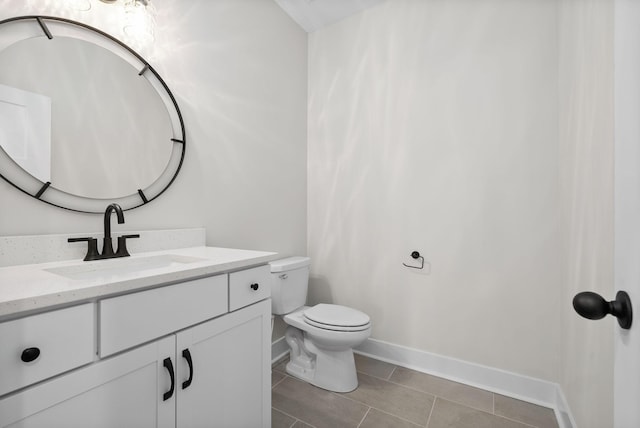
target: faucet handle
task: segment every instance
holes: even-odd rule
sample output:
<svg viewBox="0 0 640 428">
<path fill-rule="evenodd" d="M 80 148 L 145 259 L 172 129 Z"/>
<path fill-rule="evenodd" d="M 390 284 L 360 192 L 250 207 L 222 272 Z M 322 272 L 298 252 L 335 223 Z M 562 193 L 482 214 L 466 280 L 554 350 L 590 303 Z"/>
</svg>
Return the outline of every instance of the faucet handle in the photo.
<svg viewBox="0 0 640 428">
<path fill-rule="evenodd" d="M 129 235 L 123 235 L 118 237 L 118 245 L 116 255 L 118 257 L 123 257 L 130 256 L 126 246 L 126 240 L 130 238 L 138 238 L 141 236 L 138 234 L 133 234 Z"/>
<path fill-rule="evenodd" d="M 96 260 L 101 256 L 98 252 L 97 245 L 97 239 L 92 237 L 84 237 L 82 238 L 68 238 L 68 243 L 81 242 L 87 242 L 88 244 L 87 252 L 85 256 L 84 261 Z"/>
</svg>

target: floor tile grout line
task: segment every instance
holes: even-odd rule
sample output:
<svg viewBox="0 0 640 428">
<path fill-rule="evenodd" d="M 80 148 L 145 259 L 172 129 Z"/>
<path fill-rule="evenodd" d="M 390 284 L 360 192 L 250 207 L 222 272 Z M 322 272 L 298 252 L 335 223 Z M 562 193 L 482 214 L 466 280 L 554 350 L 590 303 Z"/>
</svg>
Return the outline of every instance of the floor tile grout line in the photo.
<svg viewBox="0 0 640 428">
<path fill-rule="evenodd" d="M 419 427 L 421 425 L 404 417 L 389 412 L 372 406 L 370 406 L 372 410 L 376 410 L 377 411 L 401 420 L 410 423 Z"/>
<path fill-rule="evenodd" d="M 419 389 L 400 383 L 390 380 L 400 366 L 394 365 L 389 375 L 385 377 L 381 377 L 362 371 L 356 371 L 359 373 L 388 383 L 412 391 L 431 396 L 433 399 L 432 405 L 430 409 L 425 427 L 429 426 L 435 407 L 436 401 L 438 398 L 478 411 L 498 417 L 504 420 L 514 422 L 528 428 L 540 428 L 535 425 L 505 416 L 496 414 L 496 394 L 485 390 L 460 383 L 461 387 L 469 387 L 484 392 L 490 393 L 492 399 L 491 410 L 487 410 L 480 408 L 452 399 Z M 368 408 L 363 417 L 356 427 L 360 427 L 372 409 L 415 425 L 420 426 L 416 422 L 409 420 L 404 417 L 381 409 L 347 396 L 343 393 L 339 393 L 328 391 L 337 396 L 345 398 L 351 401 L 362 405 Z M 280 363 L 273 366 L 271 369 L 285 376 L 272 386 L 272 390 L 286 380 L 290 375 L 283 371 L 277 370 L 274 368 L 282 364 Z M 286 413 L 277 408 L 278 407 L 271 407 L 296 420 L 294 424 L 298 421 L 313 427 L 313 425 Z M 455 383 L 460 382 L 449 381 Z M 430 376 L 438 377 L 433 375 Z"/>
<path fill-rule="evenodd" d="M 439 396 L 435 394 L 429 393 L 411 388 L 404 385 L 389 381 L 384 381 L 392 384 L 416 392 L 427 395 L 433 398 L 433 400 L 425 427 L 428 427 L 432 415 L 435 408 L 436 400 L 440 399 L 466 407 L 478 411 L 498 417 L 502 419 L 520 424 L 524 427 L 531 428 L 538 428 L 538 427 L 519 420 L 496 414 L 485 410 L 472 407 L 462 403 Z M 358 425 L 358 428 L 372 409 L 413 424 L 419 426 L 419 424 L 402 416 L 378 408 L 346 395 L 347 394 L 327 391 L 334 395 L 362 405 L 368 407 L 367 411 Z M 308 425 L 313 427 L 314 426 L 305 421 L 287 413 L 272 405 L 272 408 L 288 416 Z M 287 378 L 292 377 L 285 374 L 285 377 L 276 384 L 273 388 L 283 382 Z M 494 396 L 494 406 L 495 404 L 495 394 L 491 394 Z M 304 382 L 302 380 L 297 381 Z"/>
<path fill-rule="evenodd" d="M 336 393 L 332 393 L 338 396 L 345 398 L 349 400 L 368 407 L 367 411 L 357 426 L 358 428 L 372 409 L 413 424 L 417 426 L 421 426 L 419 424 L 404 417 L 361 402 L 352 398 Z M 499 415 L 494 414 L 493 416 L 523 425 L 523 427 L 532 428 L 539 428 L 539 427 L 514 419 Z M 294 419 L 295 419 L 290 428 L 298 421 L 315 428 L 315 426 L 284 411 L 276 407 L 272 406 L 272 408 Z M 435 396 L 427 419 L 425 427 L 428 428 L 436 404 L 436 400 L 439 398 L 446 401 L 451 401 L 441 397 Z M 491 413 L 478 409 L 473 409 L 487 414 Z"/>
<path fill-rule="evenodd" d="M 297 420 L 299 420 L 298 418 L 272 405 L 272 409 L 274 409 L 281 413 L 285 414 L 285 415 Z"/>
<path fill-rule="evenodd" d="M 435 399 L 439 398 L 468 408 L 479 411 L 489 414 L 495 414 L 483 408 L 480 408 L 445 397 L 435 394 L 431 392 L 427 392 L 405 385 L 366 374 L 367 373 L 359 372 L 366 375 L 389 383 L 393 385 L 408 389 L 409 390 L 415 392 L 428 395 L 432 397 L 435 404 Z M 369 407 L 369 404 L 365 403 L 353 398 L 347 396 L 343 393 L 332 392 L 332 394 L 343 397 L 364 405 Z M 387 412 L 383 412 L 388 414 L 409 421 L 398 415 Z M 372 407 L 377 410 L 381 410 L 375 407 Z M 493 398 L 495 394 L 491 393 Z"/>
<path fill-rule="evenodd" d="M 331 392 L 332 394 L 349 399 L 349 400 L 368 406 L 373 407 L 368 404 L 346 395 L 346 393 Z M 428 393 L 422 391 L 416 390 L 410 388 L 406 388 L 412 391 L 427 395 L 435 399 L 436 397 L 434 394 Z M 395 384 L 392 382 L 388 382 L 397 386 L 404 387 L 403 385 Z M 378 410 L 380 409 L 375 408 Z"/>
<path fill-rule="evenodd" d="M 410 389 L 421 392 L 425 392 L 427 391 L 420 390 L 416 388 L 391 380 L 392 375 L 395 371 L 395 369 L 388 378 L 384 378 L 380 377 L 364 372 L 356 370 L 357 372 L 374 378 L 384 380 L 391 383 L 398 385 L 403 386 Z M 423 374 L 449 382 L 459 385 L 463 388 L 468 388 L 482 392 L 488 393 L 494 395 L 494 394 L 489 391 L 462 383 L 453 381 L 426 373 L 417 372 Z M 434 395 L 436 395 L 430 392 L 427 392 Z"/>
<path fill-rule="evenodd" d="M 495 415 L 496 417 L 520 424 L 527 428 L 539 428 L 538 426 L 534 425 L 521 421 L 511 418 L 496 414 Z"/>
<path fill-rule="evenodd" d="M 427 421 L 427 427 L 434 409 L 435 407 L 435 401 L 439 398 L 474 410 L 493 415 L 500 418 L 521 424 L 525 427 L 534 428 L 539 428 L 535 426 L 519 420 L 496 414 L 495 411 L 495 394 L 492 392 L 493 404 L 493 410 L 492 412 L 482 409 L 444 397 L 431 393 L 420 390 L 401 384 L 373 376 L 363 373 L 368 376 L 376 378 L 397 386 L 416 392 L 430 396 L 433 398 L 433 402 Z M 419 425 L 403 416 L 388 412 L 348 396 L 344 393 L 329 391 L 332 394 L 339 397 L 345 398 L 353 402 L 369 407 L 369 408 L 365 414 L 365 418 L 371 409 L 374 409 L 381 412 L 414 424 Z M 284 375 L 286 376 L 273 386 L 271 390 L 288 378 L 296 379 L 288 375 Z M 271 406 L 275 409 L 291 417 L 295 418 L 295 417 L 284 412 L 276 407 Z M 306 424 L 312 426 L 312 425 L 303 420 L 297 419 Z M 364 416 L 358 425 L 359 426 L 364 421 Z M 304 382 L 302 380 L 297 381 Z"/>
<path fill-rule="evenodd" d="M 436 401 L 438 397 L 436 396 L 433 401 L 432 404 L 429 414 L 428 418 L 427 419 L 427 423 L 425 424 L 425 428 L 429 428 L 428 427 L 430 423 L 431 417 L 433 413 L 436 403 Z"/>
<path fill-rule="evenodd" d="M 294 419 L 293 423 L 288 427 L 291 428 L 298 422 L 301 422 L 313 428 L 315 428 L 315 426 L 290 414 L 281 410 L 276 407 L 272 406 L 272 409 L 274 409 L 281 413 L 282 413 L 287 416 Z"/>
<path fill-rule="evenodd" d="M 374 378 L 386 381 L 390 381 L 390 379 L 393 373 L 393 370 L 392 372 L 389 376 L 385 377 L 378 376 L 370 373 L 359 370 L 356 367 L 356 372 L 359 374 L 363 374 Z"/>
<path fill-rule="evenodd" d="M 472 409 L 477 410 L 496 415 L 495 410 L 495 393 L 476 387 L 459 382 L 454 381 L 431 374 L 428 373 L 418 372 L 419 373 L 434 377 L 449 382 L 459 385 L 463 388 L 470 388 L 478 391 L 482 393 L 487 393 L 491 394 L 492 402 L 490 411 L 483 408 L 472 405 L 450 398 L 439 395 L 433 392 L 426 391 L 407 385 L 393 381 L 391 379 L 393 375 L 400 366 L 394 365 L 394 367 L 390 374 L 385 378 L 361 371 L 356 368 L 357 372 L 371 377 L 389 382 L 395 385 L 399 386 L 418 392 L 429 394 L 457 404 L 459 404 Z M 375 360 L 374 358 L 368 357 L 369 359 Z"/>
<path fill-rule="evenodd" d="M 306 425 L 308 427 L 312 428 L 316 428 L 316 426 L 304 421 L 305 420 L 297 419 L 296 420 L 293 424 L 291 428 L 297 424 L 297 422 L 299 422 Z"/>
<path fill-rule="evenodd" d="M 356 428 L 359 428 L 362 424 L 365 419 L 369 413 L 371 409 L 371 407 L 369 407 L 362 418 L 358 424 Z"/>
<path fill-rule="evenodd" d="M 393 375 L 398 367 L 397 364 L 396 366 L 395 364 L 393 369 L 389 375 L 385 380 L 390 380 Z"/>
<path fill-rule="evenodd" d="M 369 375 L 369 374 L 361 372 L 361 373 L 374 378 L 382 380 L 391 384 L 405 388 L 412 391 L 430 395 L 434 397 L 439 397 L 443 399 L 454 403 L 459 404 L 472 409 L 482 411 L 486 413 L 490 413 L 489 411 L 483 408 L 477 407 L 446 397 L 439 395 L 435 393 L 422 390 L 403 384 Z M 492 396 L 495 395 L 491 392 Z M 495 401 L 495 399 L 492 400 Z"/>
<path fill-rule="evenodd" d="M 528 423 L 507 417 L 497 414 L 493 414 L 487 411 L 479 409 L 477 409 L 471 408 L 473 409 L 477 411 L 497 417 L 503 419 L 523 425 L 523 427 L 532 428 L 540 428 L 536 426 L 528 424 Z M 439 398 L 442 400 L 457 404 L 465 407 L 472 408 L 459 403 L 455 402 L 442 397 L 437 397 L 435 398 Z"/>
<path fill-rule="evenodd" d="M 476 407 L 439 395 L 435 393 L 419 389 L 391 380 L 397 369 L 401 368 L 429 376 L 458 385 L 463 388 L 467 388 L 475 390 L 481 393 L 486 393 L 491 394 L 492 400 L 492 408 L 491 412 L 495 415 L 495 398 L 497 394 L 487 390 L 461 382 L 452 380 L 429 373 L 418 371 L 390 363 L 385 363 L 393 366 L 394 367 L 390 374 L 386 378 L 369 373 L 358 369 L 356 364 L 356 371 L 361 374 L 386 381 L 412 390 L 429 394 L 440 397 L 446 400 L 456 403 L 464 405 L 473 409 L 480 410 L 485 412 L 489 411 Z M 376 361 L 382 361 L 372 357 L 364 356 L 365 358 Z M 544 406 L 538 406 L 541 407 L 548 408 Z M 525 400 L 524 402 L 529 403 Z"/>
<path fill-rule="evenodd" d="M 420 427 L 420 424 L 410 420 L 403 416 L 395 414 L 390 412 L 368 404 L 362 402 L 350 397 L 336 393 L 332 393 L 334 394 L 356 403 L 369 407 L 369 408 L 377 411 L 402 420 L 413 424 Z M 433 395 L 434 402 L 436 397 Z M 427 394 L 430 395 L 432 394 Z"/>
<path fill-rule="evenodd" d="M 349 400 L 368 407 L 367 411 L 357 426 L 358 428 L 372 409 L 377 411 L 402 420 L 418 426 L 421 426 L 415 422 L 398 415 L 366 404 L 352 398 L 336 394 Z M 299 421 L 313 428 L 315 428 L 315 426 L 284 411 L 276 407 L 272 406 L 272 408 L 294 419 L 296 419 L 289 428 L 293 427 L 294 424 Z M 496 417 L 520 424 L 524 427 L 529 428 L 539 428 L 539 427 L 514 419 L 499 415 L 494 415 Z M 440 397 L 435 396 L 426 422 L 425 428 L 428 428 L 436 404 L 436 400 L 439 398 L 446 401 L 451 401 Z M 488 414 L 490 413 L 477 409 L 473 409 Z"/>
<path fill-rule="evenodd" d="M 284 377 L 274 384 L 273 384 L 271 389 L 273 390 L 276 386 L 283 382 L 287 377 L 288 377 L 290 376 L 284 375 Z"/>
</svg>

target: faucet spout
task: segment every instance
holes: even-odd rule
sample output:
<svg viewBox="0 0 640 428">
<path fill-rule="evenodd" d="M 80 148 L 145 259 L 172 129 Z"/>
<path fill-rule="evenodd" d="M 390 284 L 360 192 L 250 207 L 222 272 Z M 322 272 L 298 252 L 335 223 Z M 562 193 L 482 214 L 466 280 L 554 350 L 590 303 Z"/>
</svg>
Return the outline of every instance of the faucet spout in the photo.
<svg viewBox="0 0 640 428">
<path fill-rule="evenodd" d="M 123 209 L 117 204 L 113 203 L 107 206 L 104 215 L 104 233 L 102 254 L 99 253 L 97 247 L 97 239 L 92 237 L 80 238 L 69 238 L 67 242 L 74 242 L 87 241 L 89 246 L 84 261 L 91 261 L 130 256 L 126 244 L 127 239 L 134 238 L 139 238 L 140 234 L 135 234 L 123 235 L 118 237 L 118 248 L 117 253 L 114 253 L 111 235 L 111 227 L 110 222 L 112 213 L 116 212 L 118 223 L 123 225 L 124 221 Z"/>
<path fill-rule="evenodd" d="M 111 239 L 111 226 L 110 222 L 112 213 L 116 212 L 118 224 L 124 224 L 124 215 L 122 209 L 118 204 L 113 203 L 108 205 L 105 211 L 104 216 L 104 234 L 103 249 L 102 256 L 108 256 L 114 254 L 113 247 Z"/>
<path fill-rule="evenodd" d="M 118 204 L 113 203 L 108 205 L 105 211 L 104 216 L 104 234 L 105 238 L 111 238 L 111 228 L 110 221 L 111 215 L 114 211 L 116 212 L 118 224 L 124 224 L 124 215 L 122 209 Z"/>
</svg>

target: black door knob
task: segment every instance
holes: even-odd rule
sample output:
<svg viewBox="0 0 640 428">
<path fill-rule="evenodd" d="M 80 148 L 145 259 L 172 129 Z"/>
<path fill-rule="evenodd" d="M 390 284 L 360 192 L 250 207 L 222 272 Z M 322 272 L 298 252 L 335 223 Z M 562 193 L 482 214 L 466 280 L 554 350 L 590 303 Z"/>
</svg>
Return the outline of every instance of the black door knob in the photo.
<svg viewBox="0 0 640 428">
<path fill-rule="evenodd" d="M 258 283 L 254 283 L 250 285 L 250 288 L 254 290 L 254 291 L 258 290 L 259 286 L 259 284 Z"/>
<path fill-rule="evenodd" d="M 632 322 L 632 307 L 630 299 L 627 293 L 623 291 L 618 291 L 616 295 L 616 300 L 608 302 L 598 294 L 593 292 L 582 292 L 577 294 L 573 300 L 573 306 L 577 313 L 582 316 L 589 319 L 596 320 L 600 319 L 610 314 L 618 318 L 618 322 L 621 328 L 626 329 L 630 329 Z"/>
</svg>

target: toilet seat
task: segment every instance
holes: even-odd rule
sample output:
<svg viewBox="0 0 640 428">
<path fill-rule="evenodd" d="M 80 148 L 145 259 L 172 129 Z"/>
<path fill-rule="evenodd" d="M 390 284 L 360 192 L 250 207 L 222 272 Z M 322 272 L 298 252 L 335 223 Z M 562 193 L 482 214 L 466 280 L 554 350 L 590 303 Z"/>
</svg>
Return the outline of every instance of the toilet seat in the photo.
<svg viewBox="0 0 640 428">
<path fill-rule="evenodd" d="M 303 318 L 305 323 L 318 328 L 329 330 L 346 332 L 355 331 L 362 331 L 370 328 L 370 320 L 369 316 L 362 312 L 355 309 L 339 305 L 325 304 L 319 304 L 303 311 Z"/>
</svg>

